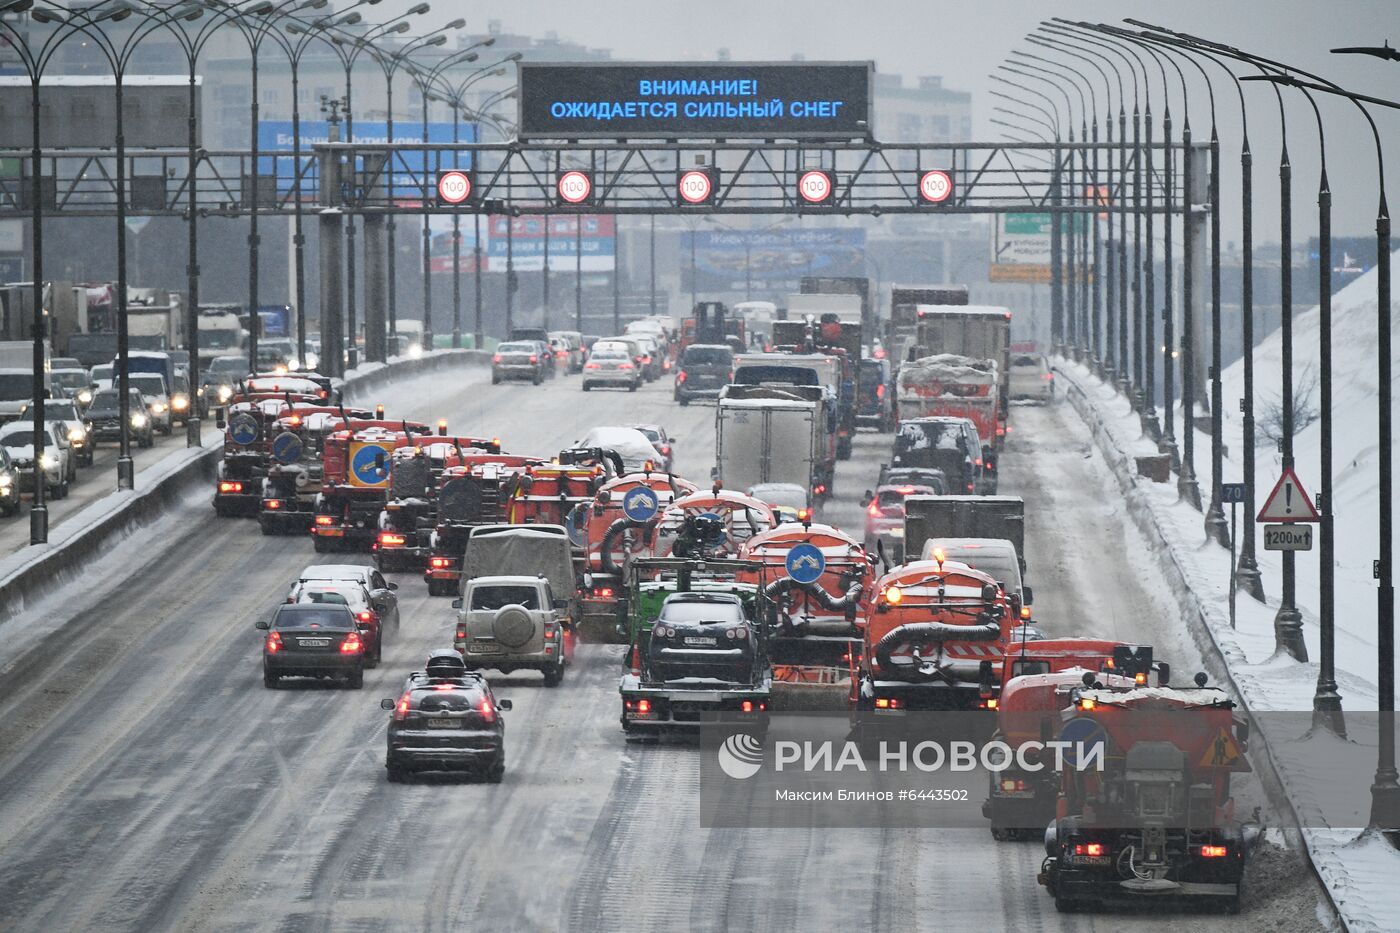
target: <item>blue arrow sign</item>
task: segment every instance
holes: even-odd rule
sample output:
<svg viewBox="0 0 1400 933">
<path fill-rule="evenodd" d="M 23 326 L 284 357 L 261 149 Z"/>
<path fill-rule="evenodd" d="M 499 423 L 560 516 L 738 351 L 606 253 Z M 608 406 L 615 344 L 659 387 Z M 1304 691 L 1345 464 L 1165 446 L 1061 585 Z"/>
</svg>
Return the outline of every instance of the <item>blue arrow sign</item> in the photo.
<svg viewBox="0 0 1400 933">
<path fill-rule="evenodd" d="M 785 560 L 785 566 L 788 576 L 800 584 L 810 584 L 818 580 L 824 572 L 826 564 L 824 554 L 817 546 L 804 542 L 796 545 L 789 551 Z"/>
<path fill-rule="evenodd" d="M 303 449 L 302 441 L 298 435 L 290 432 L 283 432 L 273 440 L 271 449 L 273 457 L 279 462 L 285 465 L 291 464 L 300 460 Z"/>
<path fill-rule="evenodd" d="M 1077 717 L 1064 724 L 1059 737 L 1061 741 L 1072 743 L 1065 751 L 1066 760 L 1075 765 L 1079 764 L 1078 752 L 1081 747 L 1088 754 L 1095 748 L 1104 744 L 1106 736 L 1103 726 L 1097 720 L 1087 717 Z"/>
<path fill-rule="evenodd" d="M 240 446 L 246 446 L 255 442 L 259 434 L 259 425 L 257 419 L 252 415 L 246 412 L 235 413 L 230 419 L 228 428 L 230 439 Z"/>
<path fill-rule="evenodd" d="M 632 522 L 643 523 L 651 520 L 657 513 L 659 509 L 659 499 L 653 490 L 645 486 L 639 486 L 630 490 L 624 495 L 622 508 L 625 516 Z"/>
<path fill-rule="evenodd" d="M 387 453 L 383 448 L 373 445 L 366 445 L 359 448 L 352 457 L 351 470 L 357 480 L 363 485 L 379 485 L 385 481 L 389 472 L 387 461 Z M 381 456 L 385 458 L 385 465 L 383 469 L 377 467 L 377 461 Z"/>
</svg>

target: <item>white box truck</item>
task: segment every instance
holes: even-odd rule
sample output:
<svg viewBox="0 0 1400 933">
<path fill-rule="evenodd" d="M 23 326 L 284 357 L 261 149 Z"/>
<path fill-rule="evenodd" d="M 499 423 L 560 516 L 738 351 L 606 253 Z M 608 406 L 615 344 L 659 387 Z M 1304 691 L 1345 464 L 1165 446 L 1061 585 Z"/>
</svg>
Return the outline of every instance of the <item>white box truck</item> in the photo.
<svg viewBox="0 0 1400 933">
<path fill-rule="evenodd" d="M 729 385 L 722 390 L 717 403 L 715 477 L 727 488 L 741 490 L 760 483 L 795 483 L 808 490 L 814 499 L 830 495 L 835 461 L 835 438 L 827 390 L 819 386 Z"/>
</svg>

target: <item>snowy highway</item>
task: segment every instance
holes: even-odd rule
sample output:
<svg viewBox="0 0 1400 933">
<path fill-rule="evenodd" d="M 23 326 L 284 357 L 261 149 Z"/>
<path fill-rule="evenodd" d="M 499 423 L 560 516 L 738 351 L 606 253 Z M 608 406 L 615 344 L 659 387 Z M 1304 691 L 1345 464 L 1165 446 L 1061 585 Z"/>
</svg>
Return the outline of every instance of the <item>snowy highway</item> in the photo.
<svg viewBox="0 0 1400 933">
<path fill-rule="evenodd" d="M 507 717 L 507 773 L 501 786 L 433 780 L 391 786 L 383 769 L 386 714 L 378 707 L 433 648 L 449 646 L 453 617 L 446 599 L 430 599 L 415 575 L 397 574 L 402 620 L 361 692 L 313 686 L 263 689 L 255 622 L 278 604 L 297 569 L 320 560 L 302 537 L 262 537 L 251 520 L 216 519 L 203 492 L 99 561 L 82 593 L 70 589 L 1 627 L 0 669 L 0 929 L 425 930 L 791 930 L 795 929 L 1084 930 L 1317 929 L 1321 891 L 1301 856 L 1269 844 L 1253 862 L 1240 917 L 1154 910 L 1061 915 L 1035 878 L 1044 851 L 1039 842 L 996 843 L 985 830 L 700 829 L 695 747 L 627 745 L 617 723 L 621 646 L 583 646 L 561 689 L 545 691 L 536 673 L 490 674 L 496 693 L 515 702 Z M 1036 590 L 1036 614 L 1050 634 L 1093 634 L 1149 643 L 1186 678 L 1201 660 L 1135 529 L 1125 520 L 1117 488 L 1072 407 L 1013 407 L 1011 440 L 1001 459 L 1001 492 L 1026 498 L 1028 579 Z M 676 471 L 705 484 L 714 458 L 713 407 L 674 405 L 668 381 L 627 392 L 581 392 L 576 376 L 544 384 L 491 386 L 484 367 L 409 379 L 378 394 L 392 415 L 449 420 L 452 430 L 500 437 L 507 451 L 549 455 L 596 425 L 657 422 L 678 437 Z M 861 499 L 888 453 L 889 435 L 860 434 L 852 461 L 842 462 L 825 520 L 861 533 Z"/>
</svg>

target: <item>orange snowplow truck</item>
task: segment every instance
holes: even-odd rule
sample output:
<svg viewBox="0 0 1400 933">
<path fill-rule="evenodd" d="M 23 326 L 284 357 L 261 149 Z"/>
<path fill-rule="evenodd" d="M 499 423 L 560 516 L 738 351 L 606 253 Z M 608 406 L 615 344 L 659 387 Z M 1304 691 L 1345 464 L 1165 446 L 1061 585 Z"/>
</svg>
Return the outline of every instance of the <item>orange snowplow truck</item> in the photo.
<svg viewBox="0 0 1400 933">
<path fill-rule="evenodd" d="M 272 430 L 278 418 L 293 411 L 296 407 L 316 404 L 318 400 L 313 395 L 297 395 L 289 392 L 236 395 L 225 411 L 226 419 L 219 422 L 225 429 L 222 459 L 216 471 L 216 487 L 213 505 L 217 515 L 256 517 L 260 510 L 263 486 L 271 457 Z"/>
<path fill-rule="evenodd" d="M 613 451 L 596 448 L 573 448 L 562 451 L 549 462 L 525 467 L 514 477 L 508 499 L 507 524 L 548 524 L 565 525 L 572 511 L 581 503 L 592 501 L 597 492 L 608 479 L 622 474 L 624 470 L 620 456 Z M 581 556 L 581 548 L 577 548 L 576 563 Z"/>
<path fill-rule="evenodd" d="M 788 679 L 787 667 L 820 666 L 850 669 L 852 658 L 860 654 L 860 625 L 866 618 L 874 576 L 873 566 L 862 544 L 833 526 L 802 521 L 783 524 L 750 538 L 739 553 L 742 559 L 759 561 L 771 569 L 765 595 L 775 607 L 777 626 L 769 640 L 769 656 L 775 665 L 775 679 Z M 812 583 L 800 583 L 789 574 L 786 563 L 794 547 L 805 544 L 818 548 L 823 558 L 821 575 Z"/>
<path fill-rule="evenodd" d="M 572 537 L 584 540 L 585 557 L 583 581 L 580 590 L 582 609 L 580 632 L 589 641 L 625 643 L 625 636 L 617 632 L 617 605 L 624 586 L 627 559 L 637 556 L 656 556 L 657 526 L 664 511 L 674 502 L 697 492 L 697 487 L 689 481 L 665 472 L 646 471 L 622 476 L 607 481 L 598 491 L 591 504 L 577 507 L 567 526 Z"/>
<path fill-rule="evenodd" d="M 379 518 L 377 538 L 373 546 L 376 564 L 382 572 L 420 571 L 427 566 L 437 514 L 436 500 L 439 478 L 444 471 L 462 464 L 469 453 L 499 453 L 499 439 L 446 435 L 446 421 L 440 421 L 436 436 L 413 435 L 409 444 L 393 451 L 388 497 Z"/>
<path fill-rule="evenodd" d="M 284 410 L 268 430 L 270 456 L 258 518 L 261 532 L 265 535 L 288 534 L 306 534 L 312 526 L 315 498 L 321 492 L 322 478 L 321 448 L 326 434 L 333 432 L 346 416 L 364 419 L 373 417 L 371 411 L 297 403 L 291 410 Z"/>
<path fill-rule="evenodd" d="M 1156 671 L 1159 679 L 1170 674 L 1166 664 L 1153 664 L 1151 647 L 1131 646 L 1099 638 L 1069 638 L 1024 641 L 1016 638 L 1004 654 L 1002 689 L 996 703 L 998 737 L 1013 749 L 1052 738 L 1058 731 L 1060 711 L 1070 704 L 1070 692 L 1082 686 L 1082 676 L 1087 672 L 1108 686 L 1125 688 L 1147 683 L 1151 672 Z M 989 772 L 988 796 L 981 811 L 990 821 L 993 839 L 1040 838 L 1054 817 L 1060 774 L 1036 756 L 1023 767 L 1019 759 L 998 772 Z"/>
<path fill-rule="evenodd" d="M 1037 880 L 1051 892 L 1058 910 L 1070 911 L 1109 899 L 1169 899 L 1212 904 L 1229 912 L 1238 911 L 1245 863 L 1260 833 L 1258 822 L 1238 820 L 1231 791 L 1231 774 L 1251 770 L 1246 758 L 1249 723 L 1234 712 L 1235 704 L 1202 673 L 1196 675 L 1194 687 L 1146 686 L 1115 687 L 1088 673 L 1061 716 L 1058 739 L 1076 742 L 1076 752 L 1062 760 L 1055 820 L 1044 835 L 1047 856 Z"/>
<path fill-rule="evenodd" d="M 866 617 L 859 679 L 852 683 L 852 700 L 857 727 L 877 723 L 880 717 L 910 710 L 972 710 L 993 708 L 1000 689 L 999 674 L 1018 619 L 1005 592 L 990 575 L 955 561 L 925 560 L 908 563 L 891 570 L 879 579 Z"/>
<path fill-rule="evenodd" d="M 415 435 L 431 435 L 432 428 L 417 422 L 344 418 L 342 427 L 326 436 L 322 450 L 322 491 L 317 498 L 311 531 L 317 553 L 335 550 L 370 550 L 377 537 L 379 515 L 387 499 L 394 449 L 411 446 Z"/>
<path fill-rule="evenodd" d="M 430 537 L 430 548 L 423 576 L 430 596 L 448 596 L 458 593 L 462 561 L 472 528 L 482 525 L 505 524 L 508 507 L 508 495 L 515 476 L 527 467 L 541 465 L 541 459 L 522 455 L 492 454 L 466 451 L 461 464 L 444 470 L 439 477 L 436 499 L 436 524 Z"/>
</svg>

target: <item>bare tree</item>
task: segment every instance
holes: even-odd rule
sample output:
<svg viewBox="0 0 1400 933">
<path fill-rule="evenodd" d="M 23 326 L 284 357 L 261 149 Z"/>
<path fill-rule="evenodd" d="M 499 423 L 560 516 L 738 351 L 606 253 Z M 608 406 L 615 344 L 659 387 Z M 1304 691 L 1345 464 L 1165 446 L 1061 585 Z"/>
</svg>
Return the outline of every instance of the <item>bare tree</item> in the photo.
<svg viewBox="0 0 1400 933">
<path fill-rule="evenodd" d="M 1320 413 L 1314 401 L 1318 379 L 1312 365 L 1303 368 L 1296 378 L 1293 396 L 1293 427 L 1295 436 L 1319 418 Z M 1257 427 L 1261 436 L 1276 445 L 1282 441 L 1284 434 L 1284 409 L 1281 395 L 1263 397 Z"/>
</svg>

